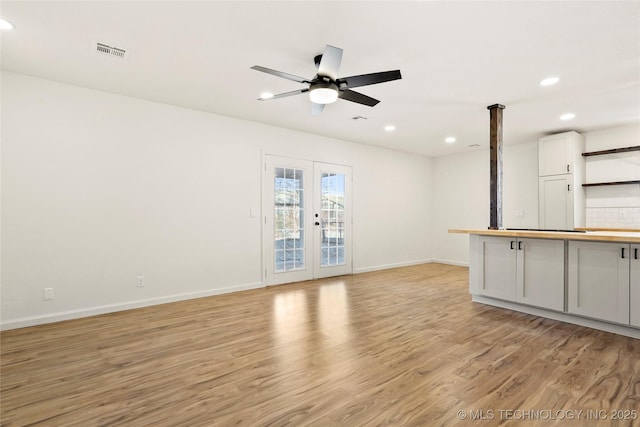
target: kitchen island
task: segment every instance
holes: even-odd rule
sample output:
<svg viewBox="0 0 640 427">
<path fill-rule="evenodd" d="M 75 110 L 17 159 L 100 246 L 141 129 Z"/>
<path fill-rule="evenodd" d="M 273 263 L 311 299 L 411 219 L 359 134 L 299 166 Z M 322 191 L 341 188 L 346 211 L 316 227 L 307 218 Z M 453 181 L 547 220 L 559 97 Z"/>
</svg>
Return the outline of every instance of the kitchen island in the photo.
<svg viewBox="0 0 640 427">
<path fill-rule="evenodd" d="M 577 231 L 452 229 L 449 233 L 464 233 L 470 235 L 469 286 L 473 301 L 603 330 L 640 339 L 640 232 L 628 231 Z"/>
</svg>

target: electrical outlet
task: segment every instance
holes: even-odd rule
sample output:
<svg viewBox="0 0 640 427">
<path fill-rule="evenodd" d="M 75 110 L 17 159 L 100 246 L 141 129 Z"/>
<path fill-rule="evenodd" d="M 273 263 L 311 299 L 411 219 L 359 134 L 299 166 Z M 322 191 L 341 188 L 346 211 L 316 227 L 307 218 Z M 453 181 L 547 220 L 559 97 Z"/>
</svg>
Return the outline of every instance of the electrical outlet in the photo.
<svg viewBox="0 0 640 427">
<path fill-rule="evenodd" d="M 145 285 L 145 277 L 143 276 L 138 276 L 137 279 L 137 287 L 144 287 Z"/>
<path fill-rule="evenodd" d="M 54 289 L 52 288 L 44 288 L 43 291 L 43 300 L 53 300 L 54 298 Z"/>
</svg>

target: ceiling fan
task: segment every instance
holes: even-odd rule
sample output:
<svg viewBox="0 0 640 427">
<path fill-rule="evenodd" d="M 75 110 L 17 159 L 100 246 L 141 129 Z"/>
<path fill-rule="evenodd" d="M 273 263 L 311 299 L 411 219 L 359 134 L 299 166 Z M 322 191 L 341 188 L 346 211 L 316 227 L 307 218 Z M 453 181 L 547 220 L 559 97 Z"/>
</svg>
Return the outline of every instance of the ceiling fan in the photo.
<svg viewBox="0 0 640 427">
<path fill-rule="evenodd" d="M 308 87 L 297 90 L 259 98 L 259 100 L 277 99 L 309 92 L 309 96 L 312 103 L 312 114 L 318 114 L 322 112 L 325 105 L 335 102 L 338 98 L 372 107 L 381 101 L 350 89 L 357 87 L 381 83 L 402 78 L 400 70 L 389 71 L 358 75 L 348 77 L 338 78 L 338 73 L 342 58 L 343 50 L 328 44 L 323 53 L 315 57 L 314 62 L 318 71 L 314 78 L 308 79 L 257 65 L 250 67 L 252 69 L 283 78 L 308 85 Z"/>
</svg>

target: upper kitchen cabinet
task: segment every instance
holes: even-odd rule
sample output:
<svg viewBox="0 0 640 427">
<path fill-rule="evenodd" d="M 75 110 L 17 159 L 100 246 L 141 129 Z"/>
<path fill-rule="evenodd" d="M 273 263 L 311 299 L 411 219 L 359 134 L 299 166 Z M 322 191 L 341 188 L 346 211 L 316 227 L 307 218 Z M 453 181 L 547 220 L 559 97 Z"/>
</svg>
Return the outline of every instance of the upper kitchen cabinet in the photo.
<svg viewBox="0 0 640 427">
<path fill-rule="evenodd" d="M 582 185 L 585 179 L 585 168 L 583 154 L 585 143 L 584 136 L 572 131 L 545 137 L 539 139 L 539 227 L 550 229 L 572 229 L 585 226 L 585 195 Z"/>
<path fill-rule="evenodd" d="M 584 162 L 582 154 L 585 148 L 585 140 L 583 136 L 573 131 L 571 131 L 540 138 L 538 142 L 539 156 L 539 177 L 545 176 L 569 174 L 584 174 Z"/>
</svg>

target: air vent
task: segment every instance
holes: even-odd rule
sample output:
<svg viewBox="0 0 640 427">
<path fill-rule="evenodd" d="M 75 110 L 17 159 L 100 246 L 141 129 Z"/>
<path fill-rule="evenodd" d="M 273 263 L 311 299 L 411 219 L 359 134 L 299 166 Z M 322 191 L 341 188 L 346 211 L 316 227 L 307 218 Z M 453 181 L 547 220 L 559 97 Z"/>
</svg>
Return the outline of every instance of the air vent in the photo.
<svg viewBox="0 0 640 427">
<path fill-rule="evenodd" d="M 105 44 L 101 43 L 97 43 L 96 48 L 96 52 L 101 54 L 118 57 L 119 58 L 124 58 L 126 53 L 126 50 L 120 48 L 109 46 Z"/>
</svg>

